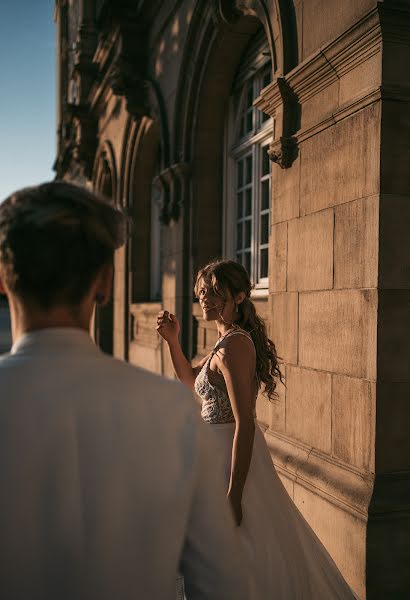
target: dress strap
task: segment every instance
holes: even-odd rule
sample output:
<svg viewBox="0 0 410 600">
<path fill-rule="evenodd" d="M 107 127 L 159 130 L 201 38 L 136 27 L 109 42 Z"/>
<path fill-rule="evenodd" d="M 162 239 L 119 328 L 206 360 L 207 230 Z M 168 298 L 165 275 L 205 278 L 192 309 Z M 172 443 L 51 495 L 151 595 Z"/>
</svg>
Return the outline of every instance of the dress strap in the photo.
<svg viewBox="0 0 410 600">
<path fill-rule="evenodd" d="M 253 339 L 252 338 L 250 334 L 246 331 L 242 329 L 238 328 L 234 328 L 217 341 L 213 350 L 212 353 L 213 355 L 217 350 L 221 342 L 229 337 L 230 337 L 235 334 L 243 335 L 244 336 L 249 339 L 252 343 L 254 345 Z"/>
<path fill-rule="evenodd" d="M 252 337 L 247 331 L 240 329 L 234 329 L 233 331 L 232 329 L 231 335 L 236 333 L 237 334 L 242 335 L 246 337 L 254 344 Z"/>
</svg>

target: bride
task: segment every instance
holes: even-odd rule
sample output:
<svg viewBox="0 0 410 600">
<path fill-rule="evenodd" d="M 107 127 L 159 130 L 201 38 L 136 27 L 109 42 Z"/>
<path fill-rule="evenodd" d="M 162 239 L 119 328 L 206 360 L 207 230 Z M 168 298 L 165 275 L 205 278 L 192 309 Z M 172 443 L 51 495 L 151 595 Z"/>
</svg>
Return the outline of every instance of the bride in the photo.
<svg viewBox="0 0 410 600">
<path fill-rule="evenodd" d="M 266 442 L 256 422 L 255 408 L 258 391 L 262 386 L 269 399 L 275 397 L 277 380 L 282 380 L 274 343 L 268 338 L 265 324 L 257 314 L 250 296 L 252 287 L 246 270 L 237 262 L 230 260 L 221 260 L 210 263 L 200 270 L 196 278 L 195 291 L 206 321 L 215 321 L 219 336 L 214 350 L 193 368 L 184 355 L 178 342 L 180 326 L 176 317 L 164 310 L 157 317 L 157 330 L 168 344 L 175 371 L 180 380 L 195 390 L 202 403 L 202 418 L 211 426 L 224 460 L 226 479 L 226 491 L 249 564 L 250 598 L 254 600 L 347 600 L 355 597 L 326 550 L 291 500 L 273 466 Z"/>
</svg>

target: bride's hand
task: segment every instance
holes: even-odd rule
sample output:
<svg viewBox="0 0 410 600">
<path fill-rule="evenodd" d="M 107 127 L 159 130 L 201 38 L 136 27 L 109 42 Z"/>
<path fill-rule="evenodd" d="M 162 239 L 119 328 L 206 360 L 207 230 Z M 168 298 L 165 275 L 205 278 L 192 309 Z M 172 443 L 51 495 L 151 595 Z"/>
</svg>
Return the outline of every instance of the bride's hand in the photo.
<svg viewBox="0 0 410 600">
<path fill-rule="evenodd" d="M 228 492 L 228 498 L 230 502 L 233 512 L 236 525 L 240 526 L 243 518 L 242 507 L 242 499 L 240 495 L 232 492 Z"/>
<path fill-rule="evenodd" d="M 166 342 L 171 343 L 178 341 L 179 331 L 180 333 L 180 327 L 179 322 L 176 316 L 171 313 L 167 311 L 161 311 L 157 317 L 157 326 L 156 328 L 158 332 Z"/>
</svg>

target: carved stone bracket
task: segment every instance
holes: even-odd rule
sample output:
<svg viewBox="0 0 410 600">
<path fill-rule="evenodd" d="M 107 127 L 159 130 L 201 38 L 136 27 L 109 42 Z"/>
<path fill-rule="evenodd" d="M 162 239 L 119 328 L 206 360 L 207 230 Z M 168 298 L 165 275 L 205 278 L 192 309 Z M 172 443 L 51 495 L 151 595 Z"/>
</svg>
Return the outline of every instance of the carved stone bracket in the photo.
<svg viewBox="0 0 410 600">
<path fill-rule="evenodd" d="M 136 69 L 135 63 L 123 56 L 120 56 L 113 65 L 109 78 L 111 89 L 115 95 L 124 97 L 126 102 L 126 107 L 129 113 L 136 118 L 143 116 L 148 112 L 147 108 L 146 93 L 147 89 L 145 79 L 141 74 L 141 71 Z"/>
<path fill-rule="evenodd" d="M 286 138 L 281 137 L 273 142 L 269 147 L 268 152 L 271 161 L 279 165 L 280 167 L 285 169 L 291 167 L 298 154 L 298 145 L 297 140 L 294 136 Z"/>
<path fill-rule="evenodd" d="M 186 163 L 177 163 L 161 172 L 161 174 L 155 178 L 153 184 L 161 188 L 162 196 L 162 202 L 161 221 L 164 225 L 168 225 L 172 220 L 177 221 L 181 214 L 184 203 L 188 197 L 189 193 L 189 186 L 191 170 L 190 166 Z"/>
<path fill-rule="evenodd" d="M 275 127 L 275 139 L 269 148 L 268 152 L 270 159 L 282 168 L 287 168 L 291 167 L 298 154 L 298 144 L 295 135 L 299 127 L 300 113 L 300 106 L 296 95 L 285 77 L 279 77 L 265 88 L 262 95 L 254 101 L 254 105 L 268 114 L 274 119 Z"/>
</svg>

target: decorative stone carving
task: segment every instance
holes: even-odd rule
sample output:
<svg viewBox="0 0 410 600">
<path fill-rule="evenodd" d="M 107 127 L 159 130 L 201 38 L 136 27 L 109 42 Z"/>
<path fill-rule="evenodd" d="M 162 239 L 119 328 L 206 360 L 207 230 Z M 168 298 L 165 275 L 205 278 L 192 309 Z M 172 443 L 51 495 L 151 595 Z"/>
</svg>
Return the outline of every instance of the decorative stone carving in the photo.
<svg viewBox="0 0 410 600">
<path fill-rule="evenodd" d="M 271 161 L 279 165 L 280 167 L 285 169 L 291 167 L 298 154 L 298 146 L 297 139 L 292 136 L 290 137 L 281 137 L 269 146 L 268 153 Z"/>
<path fill-rule="evenodd" d="M 128 112 L 137 119 L 148 114 L 147 104 L 146 73 L 146 29 L 143 24 L 137 3 L 127 0 L 116 2 L 112 0 L 105 0 L 99 11 L 98 23 L 100 28 L 101 34 L 98 48 L 95 56 L 95 60 L 99 67 L 101 80 L 107 75 L 107 80 L 114 94 L 124 98 Z"/>
<path fill-rule="evenodd" d="M 126 101 L 126 108 L 130 114 L 137 118 L 147 114 L 146 91 L 146 85 L 144 79 L 136 69 L 133 63 L 121 55 L 112 68 L 109 80 L 113 93 L 118 96 L 123 96 Z"/>
<path fill-rule="evenodd" d="M 161 188 L 162 196 L 162 202 L 161 221 L 164 225 L 168 225 L 171 220 L 177 221 L 179 219 L 184 203 L 188 197 L 189 191 L 189 185 L 191 170 L 190 166 L 186 163 L 177 163 L 161 172 L 154 180 L 152 184 Z"/>
<path fill-rule="evenodd" d="M 274 119 L 275 125 L 275 129 L 278 134 L 276 138 L 270 146 L 268 153 L 272 161 L 279 165 L 282 168 L 290 168 L 298 154 L 298 146 L 297 139 L 294 134 L 298 131 L 300 112 L 300 106 L 296 95 L 290 86 L 285 77 L 277 77 L 269 86 L 265 88 L 263 94 L 253 103 L 260 109 L 267 113 Z"/>
<path fill-rule="evenodd" d="M 97 146 L 97 123 L 95 118 L 89 110 L 87 105 L 79 105 L 69 104 L 66 115 L 67 120 L 70 122 L 71 126 L 69 130 L 70 136 L 70 144 L 71 156 L 76 162 L 80 163 L 83 168 L 84 173 L 87 177 L 91 177 L 92 168 L 94 161 L 95 154 Z"/>
<path fill-rule="evenodd" d="M 59 131 L 59 144 L 58 155 L 55 165 L 58 177 L 70 176 L 84 178 L 90 178 L 97 145 L 97 123 L 89 101 L 89 94 L 96 75 L 96 67 L 93 61 L 93 57 L 97 43 L 97 33 L 92 12 L 85 10 L 84 6 L 79 3 L 76 8 L 81 16 L 81 20 L 76 21 L 77 30 L 69 33 L 67 12 L 61 12 L 60 19 L 61 37 L 60 42 L 62 50 L 62 64 L 61 85 L 66 95 L 61 104 Z M 73 51 L 73 60 L 69 60 L 67 55 Z M 60 2 L 59 9 L 65 6 L 68 2 Z"/>
</svg>

